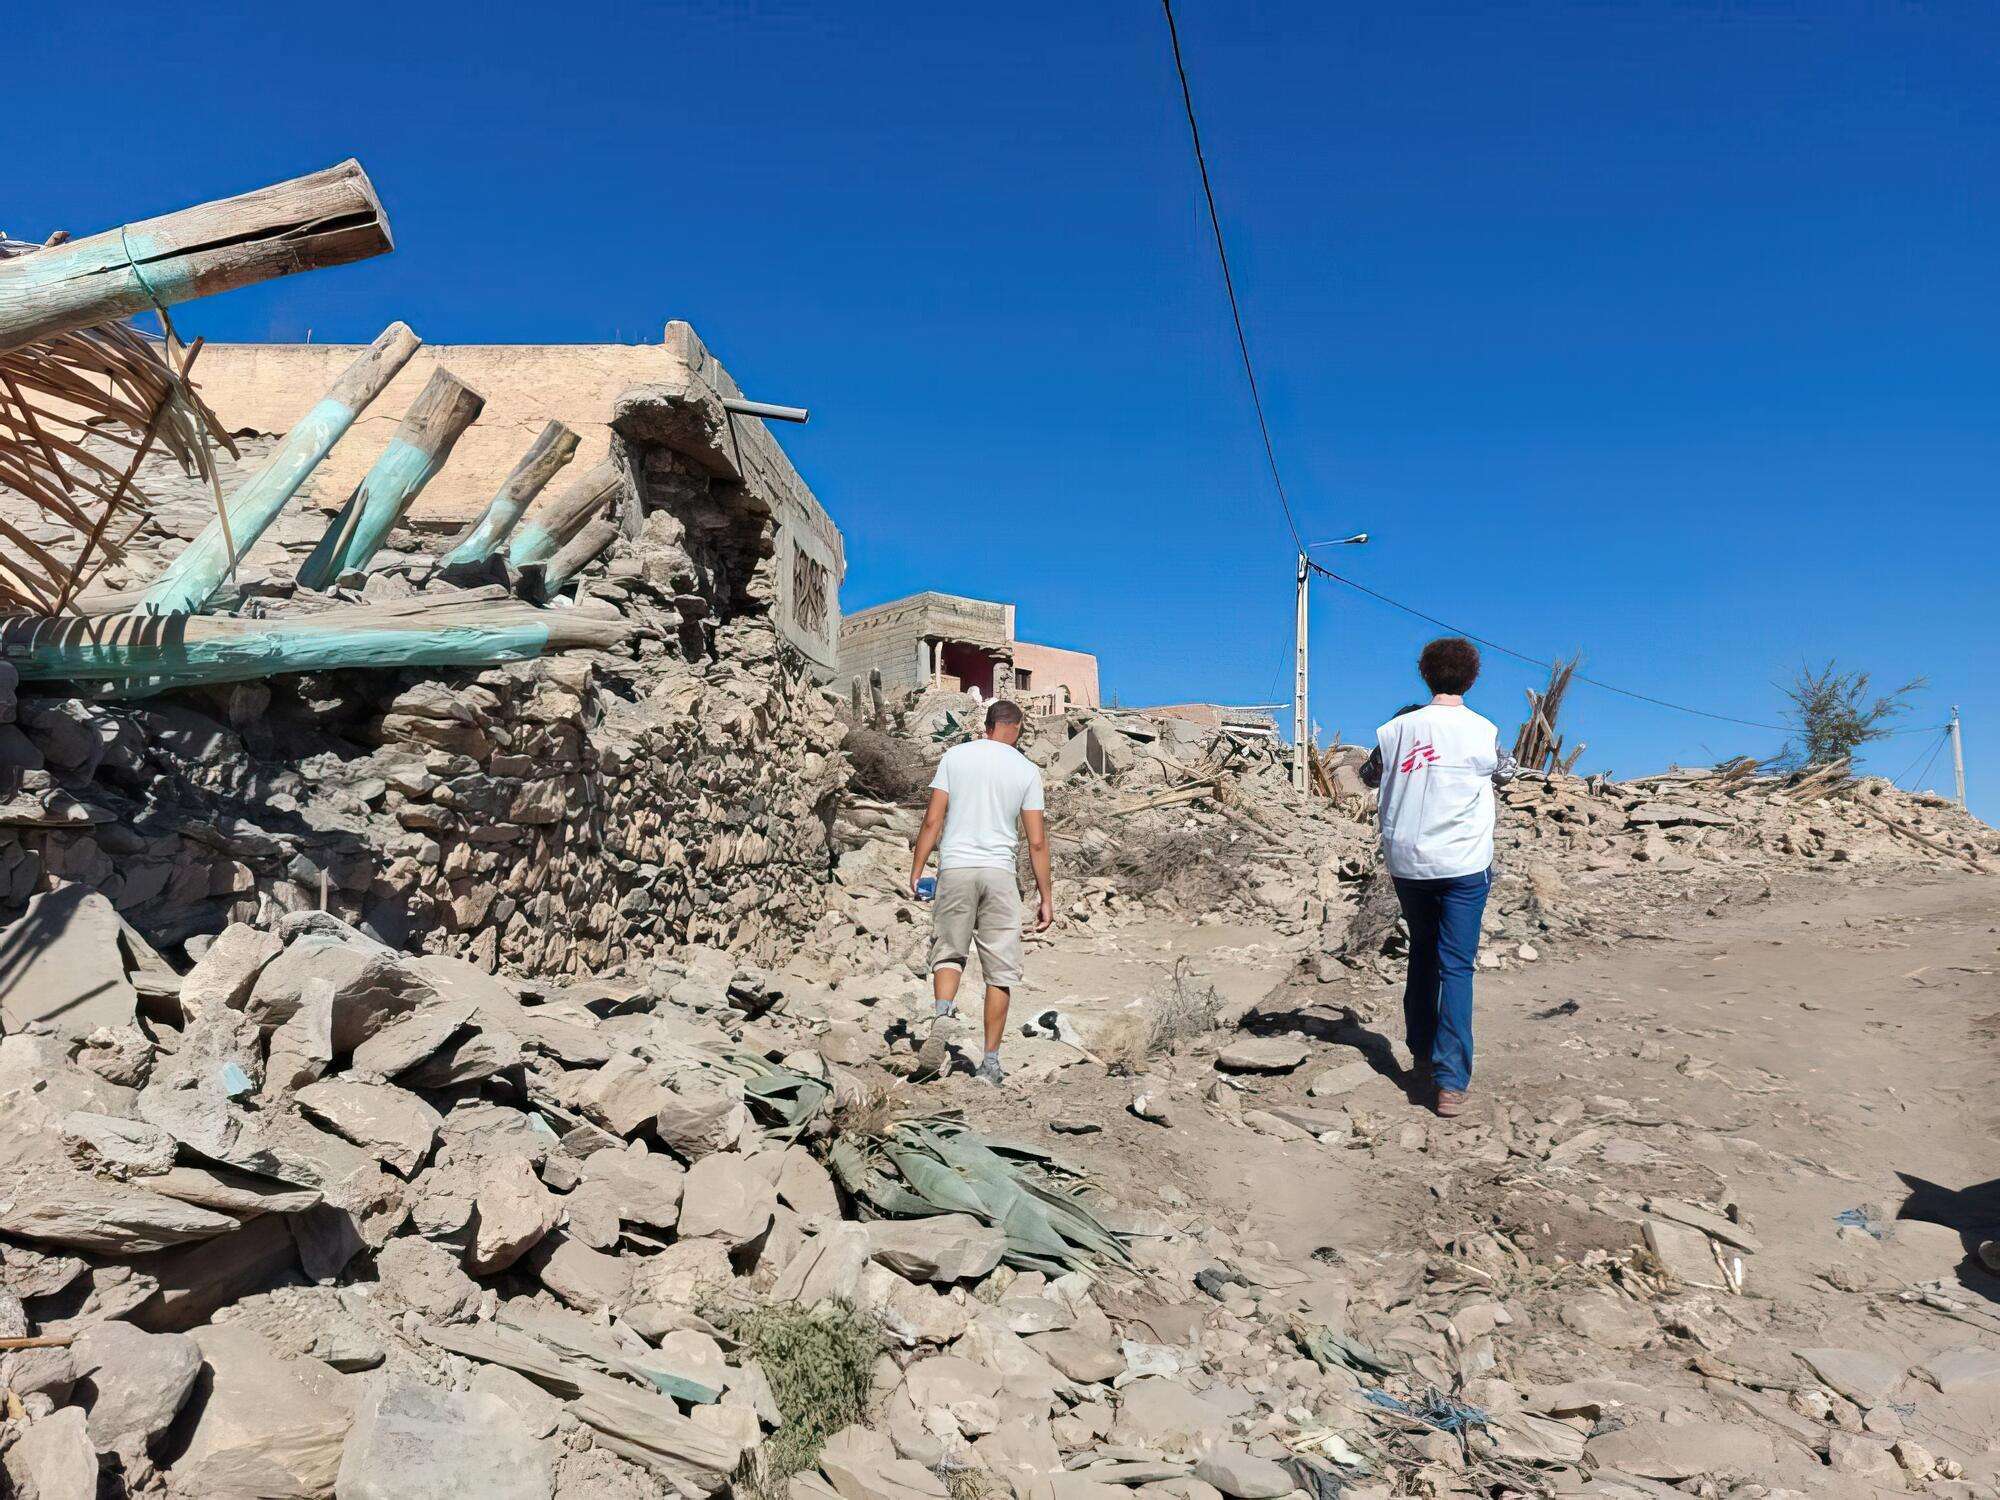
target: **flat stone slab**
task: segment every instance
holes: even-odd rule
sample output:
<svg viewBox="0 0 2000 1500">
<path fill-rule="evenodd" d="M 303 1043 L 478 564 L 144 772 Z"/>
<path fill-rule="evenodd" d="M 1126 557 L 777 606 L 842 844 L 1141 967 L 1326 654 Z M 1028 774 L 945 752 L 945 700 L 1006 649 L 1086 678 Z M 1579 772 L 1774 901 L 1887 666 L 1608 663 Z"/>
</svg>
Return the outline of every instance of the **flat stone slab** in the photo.
<svg viewBox="0 0 2000 1500">
<path fill-rule="evenodd" d="M 1645 1211 L 1653 1216 L 1701 1230 L 1716 1240 L 1751 1253 L 1761 1251 L 1761 1244 L 1753 1233 L 1726 1217 L 1676 1200 L 1650 1199 L 1645 1204 Z"/>
<path fill-rule="evenodd" d="M 1923 1364 L 1919 1372 L 1943 1393 L 1950 1394 L 1987 1387 L 2000 1382 L 2000 1350 L 1975 1346 L 1966 1346 L 1934 1355 Z"/>
<path fill-rule="evenodd" d="M 1584 1453 L 1600 1467 L 1616 1469 L 1648 1479 L 1673 1482 L 1718 1472 L 1736 1474 L 1757 1473 L 1774 1461 L 1773 1442 L 1758 1430 L 1714 1421 L 1695 1421 L 1676 1425 L 1649 1420 L 1599 1435 L 1588 1440 Z"/>
<path fill-rule="evenodd" d="M 1306 1044 L 1288 1038 L 1272 1037 L 1252 1037 L 1238 1040 L 1227 1047 L 1217 1056 L 1216 1067 L 1227 1072 L 1276 1074 L 1289 1073 L 1302 1065 L 1310 1055 Z"/>
<path fill-rule="evenodd" d="M 1793 1351 L 1827 1386 L 1864 1409 L 1879 1405 L 1904 1379 L 1905 1367 L 1902 1362 L 1877 1352 L 1842 1348 L 1806 1348 Z"/>
</svg>

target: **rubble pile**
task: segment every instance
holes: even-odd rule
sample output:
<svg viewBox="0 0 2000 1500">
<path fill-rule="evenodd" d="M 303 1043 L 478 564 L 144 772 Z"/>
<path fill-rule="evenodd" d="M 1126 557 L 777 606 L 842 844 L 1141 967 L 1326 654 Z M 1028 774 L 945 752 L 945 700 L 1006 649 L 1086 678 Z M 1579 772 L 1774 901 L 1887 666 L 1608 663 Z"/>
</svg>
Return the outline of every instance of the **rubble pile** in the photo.
<svg viewBox="0 0 2000 1500">
<path fill-rule="evenodd" d="M 622 619 L 639 627 L 628 642 L 478 670 L 330 672 L 195 689 L 123 702 L 24 694 L 0 680 L 0 910 L 14 911 L 52 882 L 96 889 L 157 946 L 170 949 L 266 911 L 329 910 L 389 942 L 547 974 L 612 971 L 681 941 L 732 945 L 765 957 L 819 916 L 829 862 L 826 827 L 842 780 L 838 721 L 772 626 L 770 569 L 743 538 L 765 524 L 720 506 L 721 487 L 651 488 L 642 531 L 553 609 Z M 288 581 L 324 521 L 283 517 L 244 564 L 245 612 L 281 613 L 326 600 Z M 212 516 L 212 501 L 177 475 L 156 478 L 160 531 L 133 545 L 130 565 L 142 573 Z M 330 591 L 377 602 L 452 591 L 427 550 L 390 556 Z M 253 466 L 267 440 L 243 439 L 242 465 Z"/>
<path fill-rule="evenodd" d="M 1320 756 L 1334 795 L 1302 797 L 1290 787 L 1288 750 L 1275 740 L 1134 711 L 1080 711 L 1031 721 L 1020 748 L 1045 769 L 1059 899 L 1066 923 L 1103 932 L 1162 913 L 1195 925 L 1231 918 L 1264 922 L 1300 944 L 1329 976 L 1343 963 L 1382 968 L 1400 953 L 1399 912 L 1377 869 L 1373 796 L 1357 775 L 1366 752 L 1338 744 Z M 1887 879 L 1915 869 L 1991 869 L 2000 857 L 1995 831 L 1942 797 L 1901 792 L 1880 778 L 1760 773 L 1744 761 L 1629 780 L 1525 772 L 1499 790 L 1495 888 L 1485 911 L 1485 964 L 1532 962 L 1555 944 L 1617 941 L 1650 919 L 1746 882 L 1836 870 L 1846 879 Z M 920 910 L 899 896 L 919 809 L 848 800 L 835 822 L 840 887 L 820 936 L 844 942 L 857 925 L 868 938 L 840 949 L 855 964 L 909 956 L 923 928 Z M 935 689 L 907 706 L 894 728 L 928 758 L 977 731 L 977 704 Z"/>
</svg>

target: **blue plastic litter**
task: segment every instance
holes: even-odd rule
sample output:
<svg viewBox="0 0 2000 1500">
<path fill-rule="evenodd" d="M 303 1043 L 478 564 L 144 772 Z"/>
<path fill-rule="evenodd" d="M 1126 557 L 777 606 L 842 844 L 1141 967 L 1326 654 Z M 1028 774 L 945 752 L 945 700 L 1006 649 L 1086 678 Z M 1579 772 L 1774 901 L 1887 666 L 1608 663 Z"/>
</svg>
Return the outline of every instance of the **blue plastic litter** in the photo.
<svg viewBox="0 0 2000 1500">
<path fill-rule="evenodd" d="M 1854 1227 L 1862 1230 L 1877 1240 L 1884 1239 L 1884 1231 L 1878 1222 L 1871 1219 L 1865 1210 L 1857 1207 L 1839 1211 L 1834 1217 L 1834 1223 L 1846 1227 Z"/>
<path fill-rule="evenodd" d="M 234 1059 L 226 1061 L 221 1071 L 221 1080 L 225 1096 L 231 1098 L 239 1098 L 253 1091 L 254 1085 L 247 1071 Z"/>
<path fill-rule="evenodd" d="M 1483 1410 L 1430 1388 L 1418 1402 L 1406 1401 L 1378 1388 L 1367 1388 L 1360 1393 L 1372 1404 L 1416 1419 L 1437 1430 L 1457 1434 L 1474 1427 L 1486 1427 L 1489 1419 Z"/>
</svg>

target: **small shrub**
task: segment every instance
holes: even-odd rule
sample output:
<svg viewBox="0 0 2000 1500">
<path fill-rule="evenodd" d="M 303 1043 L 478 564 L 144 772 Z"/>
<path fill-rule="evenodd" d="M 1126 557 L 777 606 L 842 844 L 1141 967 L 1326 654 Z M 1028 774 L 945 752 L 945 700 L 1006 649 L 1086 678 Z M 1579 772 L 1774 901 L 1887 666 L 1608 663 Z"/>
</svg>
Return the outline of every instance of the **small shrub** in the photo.
<svg viewBox="0 0 2000 1500">
<path fill-rule="evenodd" d="M 739 1474 L 735 1493 L 763 1500 L 787 1500 L 789 1479 L 811 1467 L 829 1436 L 866 1418 L 874 1364 L 886 1345 L 877 1322 L 845 1303 L 828 1302 L 809 1308 L 788 1304 L 716 1309 L 712 1314 L 741 1346 L 743 1357 L 756 1359 L 768 1379 L 783 1421 L 746 1463 L 745 1473 Z"/>
<path fill-rule="evenodd" d="M 1170 988 L 1145 1006 L 1135 1008 L 1118 1017 L 1098 1035 L 1099 1054 L 1111 1069 L 1128 1073 L 1141 1072 L 1150 1058 L 1171 1053 L 1179 1044 L 1204 1036 L 1217 1028 L 1224 1002 L 1213 985 L 1195 980 L 1184 957 L 1176 961 Z"/>
<path fill-rule="evenodd" d="M 1797 738 L 1782 748 L 1773 763 L 1785 768 L 1819 767 L 1850 758 L 1862 745 L 1886 738 L 1892 732 L 1888 726 L 1910 708 L 1909 698 L 1928 684 L 1921 676 L 1886 694 L 1869 697 L 1870 675 L 1864 671 L 1840 671 L 1831 660 L 1818 669 L 1802 663 L 1790 682 L 1777 684 L 1791 704 L 1785 715 L 1795 727 Z"/>
<path fill-rule="evenodd" d="M 1126 835 L 1095 853 L 1084 873 L 1111 879 L 1119 894 L 1132 899 L 1163 898 L 1195 910 L 1215 910 L 1244 887 L 1250 855 L 1244 844 L 1179 828 L 1152 833 Z"/>
</svg>

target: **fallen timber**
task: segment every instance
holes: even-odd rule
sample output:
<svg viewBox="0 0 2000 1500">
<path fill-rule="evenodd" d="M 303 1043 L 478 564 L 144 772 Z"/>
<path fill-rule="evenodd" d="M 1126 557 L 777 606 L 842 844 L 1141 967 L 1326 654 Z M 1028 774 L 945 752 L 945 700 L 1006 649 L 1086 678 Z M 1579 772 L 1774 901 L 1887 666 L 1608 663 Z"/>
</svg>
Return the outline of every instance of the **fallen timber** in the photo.
<svg viewBox="0 0 2000 1500">
<path fill-rule="evenodd" d="M 444 369 L 438 369 L 412 403 L 390 441 L 329 525 L 320 542 L 298 573 L 298 584 L 309 589 L 326 589 L 343 573 L 364 567 L 425 485 L 443 468 L 457 440 L 483 410 L 484 399 Z"/>
<path fill-rule="evenodd" d="M 550 421 L 464 535 L 442 556 L 443 565 L 481 562 L 509 538 L 527 506 L 573 457 L 581 438 L 561 421 Z"/>
<path fill-rule="evenodd" d="M 508 563 L 516 569 L 549 561 L 617 495 L 623 483 L 616 462 L 607 458 L 574 480 L 563 492 L 542 506 L 519 527 L 509 548 Z"/>
<path fill-rule="evenodd" d="M 0 616 L 0 660 L 14 666 L 23 681 L 69 681 L 104 684 L 104 696 L 136 696 L 178 686 L 250 680 L 278 674 L 353 668 L 476 667 L 526 660 L 557 650 L 613 647 L 640 628 L 625 620 L 575 609 L 540 609 L 494 588 L 379 604 L 336 607 L 311 614 L 262 619 L 227 616 L 127 614 L 107 617 L 56 620 L 26 615 Z"/>
<path fill-rule="evenodd" d="M 402 322 L 393 323 L 338 378 L 328 393 L 288 431 L 261 468 L 225 499 L 225 512 L 195 538 L 145 593 L 144 609 L 156 615 L 186 614 L 201 609 L 339 439 L 349 430 L 361 410 L 374 400 L 414 354 L 422 341 Z"/>
<path fill-rule="evenodd" d="M 0 352 L 62 334 L 293 273 L 366 259 L 394 248 L 388 222 L 366 173 L 351 159 L 329 169 L 0 261 Z"/>
</svg>

